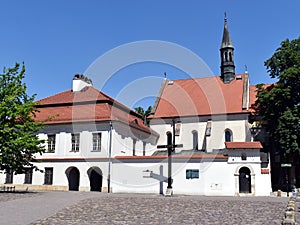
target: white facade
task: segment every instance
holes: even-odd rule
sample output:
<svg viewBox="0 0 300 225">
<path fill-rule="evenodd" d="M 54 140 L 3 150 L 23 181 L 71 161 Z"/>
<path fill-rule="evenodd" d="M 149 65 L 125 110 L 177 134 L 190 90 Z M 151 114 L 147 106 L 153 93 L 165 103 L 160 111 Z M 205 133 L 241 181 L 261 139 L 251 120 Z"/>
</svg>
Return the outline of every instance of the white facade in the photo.
<svg viewBox="0 0 300 225">
<path fill-rule="evenodd" d="M 178 120 L 181 121 L 174 126 L 179 129 L 178 134 L 176 137 L 176 143 L 180 143 L 184 144 L 184 149 L 188 150 L 193 148 L 193 141 L 194 143 L 193 133 L 197 133 L 198 146 L 198 150 L 202 150 L 207 152 L 211 152 L 215 150 L 225 149 L 225 131 L 229 131 L 232 134 L 231 141 L 236 142 L 241 142 L 250 141 L 251 137 L 250 130 L 251 125 L 248 122 L 248 114 L 238 114 L 236 115 L 222 115 L 211 117 L 201 117 L 179 118 Z M 162 123 L 162 120 L 156 119 L 152 119 L 151 122 L 151 128 L 155 131 L 161 135 L 158 141 L 158 145 L 163 145 L 167 143 L 167 133 L 170 132 L 172 133 L 172 119 L 165 119 Z"/>
<path fill-rule="evenodd" d="M 37 171 L 25 176 L 24 174 L 14 175 L 12 180 L 7 179 L 7 174 L 0 174 L 0 183 L 7 185 L 13 185 L 22 190 L 26 189 L 33 190 L 65 190 L 94 191 L 111 191 L 115 193 L 127 192 L 134 193 L 146 193 L 165 194 L 167 187 L 168 165 L 166 151 L 158 151 L 157 145 L 167 145 L 167 133 L 173 134 L 172 119 L 176 120 L 175 129 L 175 144 L 183 144 L 183 148 L 178 149 L 173 153 L 172 174 L 173 181 L 172 186 L 174 194 L 188 194 L 226 196 L 240 196 L 244 195 L 269 196 L 271 191 L 270 172 L 269 164 L 263 166 L 260 154 L 260 149 L 225 149 L 225 142 L 247 142 L 251 140 L 247 112 L 228 114 L 159 118 L 153 118 L 150 123 L 151 129 L 141 126 L 132 114 L 124 117 L 124 114 L 108 115 L 114 119 L 96 121 L 72 122 L 72 117 L 68 123 L 59 121 L 45 126 L 38 135 L 40 139 L 49 140 L 45 148 L 53 148 L 53 152 L 47 152 L 37 158 L 42 162 L 34 164 L 45 173 Z M 80 94 L 85 94 L 78 89 L 83 87 L 76 86 L 79 81 L 74 83 Z M 72 107 L 62 103 L 62 107 Z"/>
<path fill-rule="evenodd" d="M 238 162 L 234 163 L 230 162 L 231 158 L 225 159 L 220 159 L 216 158 L 212 155 L 210 159 L 190 157 L 192 158 L 179 158 L 173 159 L 172 168 L 172 175 L 173 181 L 172 186 L 174 194 L 202 195 L 213 196 L 269 196 L 271 192 L 271 184 L 269 174 L 262 174 L 259 160 L 259 156 L 252 162 Z M 113 164 L 113 192 L 144 193 L 166 194 L 167 184 L 167 159 L 147 158 L 149 159 L 123 159 Z M 240 178 L 239 176 L 241 168 L 249 168 L 251 179 L 251 193 L 240 193 Z M 199 171 L 199 178 L 187 179 L 186 174 L 188 170 L 194 170 Z"/>
</svg>

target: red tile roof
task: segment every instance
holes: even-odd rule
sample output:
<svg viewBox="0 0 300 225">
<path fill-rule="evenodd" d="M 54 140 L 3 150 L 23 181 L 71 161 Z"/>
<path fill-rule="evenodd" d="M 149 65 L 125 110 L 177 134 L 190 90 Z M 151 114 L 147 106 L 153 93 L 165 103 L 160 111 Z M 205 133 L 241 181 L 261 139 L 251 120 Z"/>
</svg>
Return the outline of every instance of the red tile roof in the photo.
<svg viewBox="0 0 300 225">
<path fill-rule="evenodd" d="M 256 86 L 250 86 L 249 89 L 249 105 L 250 107 L 255 103 L 256 99 L 257 90 Z"/>
<path fill-rule="evenodd" d="M 74 103 L 85 102 L 94 101 L 92 102 L 99 101 L 114 101 L 114 99 L 103 93 L 91 86 L 90 86 L 88 87 L 87 87 L 81 91 L 77 92 L 73 92 L 72 90 L 68 90 L 40 100 L 38 101 L 41 105 L 56 104 L 64 104 L 69 103 L 73 104 Z"/>
<path fill-rule="evenodd" d="M 86 87 L 83 91 L 77 92 L 72 92 L 72 90 L 65 91 L 49 97 L 39 100 L 36 108 L 40 111 L 36 115 L 35 121 L 45 121 L 45 124 L 71 123 L 76 122 L 96 122 L 112 120 L 122 122 L 148 133 L 150 133 L 151 129 L 143 124 L 141 116 L 132 110 L 105 94 L 92 87 Z M 46 121 L 49 117 L 54 117 L 50 120 Z"/>
<path fill-rule="evenodd" d="M 263 147 L 260 142 L 256 141 L 257 142 L 225 142 L 225 145 L 227 149 L 259 149 L 263 148 Z"/>
<path fill-rule="evenodd" d="M 243 95 L 245 74 L 241 75 L 236 75 L 236 79 L 227 84 L 223 83 L 220 77 L 197 78 L 180 80 L 168 81 L 166 83 L 156 110 L 152 118 L 157 118 L 181 116 L 208 115 L 219 114 L 246 113 L 249 111 L 242 108 L 243 102 Z"/>
<path fill-rule="evenodd" d="M 250 95 L 249 93 L 250 97 L 249 95 L 250 99 L 249 102 L 250 110 L 251 112 L 255 112 L 256 110 L 255 106 L 253 106 L 257 98 L 256 96 L 257 94 L 257 90 L 256 86 L 250 86 L 249 89 Z M 264 83 L 263 88 L 268 89 L 268 88 L 270 89 L 275 85 L 273 84 L 265 84 Z"/>
</svg>

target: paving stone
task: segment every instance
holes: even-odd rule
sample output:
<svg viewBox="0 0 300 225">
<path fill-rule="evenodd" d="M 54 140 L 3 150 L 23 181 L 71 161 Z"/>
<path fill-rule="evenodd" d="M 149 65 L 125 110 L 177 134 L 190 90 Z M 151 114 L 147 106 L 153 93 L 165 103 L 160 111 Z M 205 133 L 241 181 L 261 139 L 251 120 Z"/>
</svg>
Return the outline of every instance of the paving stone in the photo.
<svg viewBox="0 0 300 225">
<path fill-rule="evenodd" d="M 38 192 L 21 194 L 11 193 L 0 193 L 0 203 L 4 205 L 9 203 L 13 207 L 14 215 L 8 215 L 8 212 L 2 219 L 3 224 L 25 224 L 31 220 L 30 224 L 34 225 L 63 224 L 69 225 L 80 224 L 120 224 L 124 225 L 137 224 L 179 224 L 190 224 L 194 225 L 198 224 L 227 225 L 237 224 L 246 225 L 264 225 L 281 224 L 282 219 L 289 199 L 285 197 L 216 197 L 194 196 L 180 196 L 166 197 L 158 195 L 130 194 L 124 194 L 80 192 L 63 192 L 59 193 L 55 192 Z M 24 203 L 25 197 L 28 207 L 37 202 L 36 199 L 46 203 L 39 206 L 42 210 L 33 212 L 38 220 L 31 218 L 24 218 L 27 214 L 21 213 L 20 205 Z M 297 198 L 296 211 L 296 221 L 300 221 L 300 203 Z M 8 223 L 11 217 L 18 217 L 19 215 L 23 217 L 16 221 L 22 221 L 25 223 Z M 59 206 L 55 203 L 63 199 Z M 6 212 L 2 209 L 1 213 Z"/>
<path fill-rule="evenodd" d="M 281 224 L 282 218 L 288 201 L 287 199 L 271 197 L 215 197 L 193 196 L 182 196 L 168 197 L 147 195 L 119 194 L 112 194 L 110 195 L 102 195 L 96 198 L 82 200 L 78 203 L 64 209 L 52 216 L 34 223 L 33 224 L 106 224 L 188 224 L 249 224 L 253 225 L 272 224 Z"/>
</svg>

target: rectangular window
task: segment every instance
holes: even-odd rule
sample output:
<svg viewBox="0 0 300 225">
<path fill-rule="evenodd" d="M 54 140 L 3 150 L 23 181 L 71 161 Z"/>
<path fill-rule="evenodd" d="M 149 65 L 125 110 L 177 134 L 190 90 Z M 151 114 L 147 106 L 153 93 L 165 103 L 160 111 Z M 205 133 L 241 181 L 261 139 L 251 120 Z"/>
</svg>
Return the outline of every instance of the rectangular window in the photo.
<svg viewBox="0 0 300 225">
<path fill-rule="evenodd" d="M 93 133 L 93 146 L 92 151 L 101 151 L 101 133 Z"/>
<path fill-rule="evenodd" d="M 50 134 L 52 135 L 48 135 L 48 142 L 47 140 L 48 144 L 48 147 L 47 152 L 49 153 L 53 153 L 55 152 L 56 136 L 55 134 Z"/>
<path fill-rule="evenodd" d="M 197 169 L 187 169 L 186 172 L 186 179 L 198 179 L 199 177 L 199 170 Z"/>
<path fill-rule="evenodd" d="M 12 184 L 13 182 L 13 173 L 12 169 L 7 169 L 6 172 L 6 176 L 5 183 L 8 184 Z"/>
<path fill-rule="evenodd" d="M 25 173 L 24 184 L 32 184 L 32 176 L 33 172 L 32 168 L 27 168 Z"/>
<path fill-rule="evenodd" d="M 71 151 L 74 152 L 79 152 L 80 136 L 79 134 L 72 134 L 72 147 Z"/>
<path fill-rule="evenodd" d="M 53 179 L 53 167 L 46 167 L 45 170 L 44 184 L 47 185 L 52 185 Z"/>
</svg>

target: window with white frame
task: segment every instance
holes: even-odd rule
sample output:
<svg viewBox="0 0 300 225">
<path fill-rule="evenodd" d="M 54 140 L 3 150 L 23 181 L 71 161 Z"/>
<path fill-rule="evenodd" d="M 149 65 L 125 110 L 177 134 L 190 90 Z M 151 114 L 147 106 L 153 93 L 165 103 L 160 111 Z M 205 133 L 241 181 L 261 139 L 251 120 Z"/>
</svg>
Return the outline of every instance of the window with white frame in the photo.
<svg viewBox="0 0 300 225">
<path fill-rule="evenodd" d="M 199 177 L 199 169 L 187 169 L 186 172 L 186 179 L 198 179 Z"/>
<path fill-rule="evenodd" d="M 93 135 L 93 144 L 92 151 L 101 151 L 101 133 L 95 133 L 91 134 Z"/>
<path fill-rule="evenodd" d="M 71 151 L 74 152 L 79 152 L 80 140 L 80 134 L 72 134 L 71 141 L 72 139 L 72 147 Z"/>
<path fill-rule="evenodd" d="M 32 180 L 33 170 L 32 168 L 26 168 L 25 172 L 24 183 L 25 184 L 32 184 Z"/>
<path fill-rule="evenodd" d="M 54 134 L 48 134 L 48 138 L 47 142 L 48 146 L 47 151 L 49 153 L 54 153 L 55 151 L 56 139 L 56 135 Z"/>
<path fill-rule="evenodd" d="M 47 185 L 52 185 L 53 181 L 53 167 L 47 167 L 45 168 L 44 179 L 44 184 Z"/>
<path fill-rule="evenodd" d="M 13 170 L 11 169 L 7 169 L 5 173 L 6 173 L 6 177 L 5 182 L 7 184 L 12 184 L 13 182 Z"/>
</svg>

